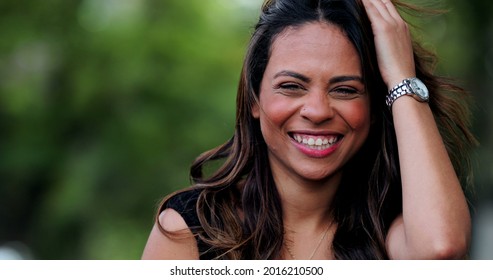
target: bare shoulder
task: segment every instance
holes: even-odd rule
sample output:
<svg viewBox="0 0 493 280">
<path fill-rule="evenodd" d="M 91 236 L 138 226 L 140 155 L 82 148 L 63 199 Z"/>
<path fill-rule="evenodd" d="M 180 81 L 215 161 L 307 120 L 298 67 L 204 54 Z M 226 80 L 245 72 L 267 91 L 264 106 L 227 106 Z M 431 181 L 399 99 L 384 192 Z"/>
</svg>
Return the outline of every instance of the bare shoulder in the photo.
<svg viewBox="0 0 493 280">
<path fill-rule="evenodd" d="M 159 222 L 161 226 L 165 229 L 169 231 L 177 231 L 189 229 L 185 221 L 181 215 L 176 211 L 174 209 L 168 208 L 167 207 L 159 216 Z M 192 234 L 191 231 L 190 234 Z"/>
<path fill-rule="evenodd" d="M 198 259 L 199 257 L 197 243 L 193 235 L 182 216 L 178 212 L 173 209 L 168 208 L 161 213 L 158 220 L 162 228 L 168 231 L 177 233 L 177 236 L 169 236 L 162 233 L 157 223 L 153 226 L 142 256 L 142 259 L 175 259 L 179 260 L 192 259 Z"/>
</svg>

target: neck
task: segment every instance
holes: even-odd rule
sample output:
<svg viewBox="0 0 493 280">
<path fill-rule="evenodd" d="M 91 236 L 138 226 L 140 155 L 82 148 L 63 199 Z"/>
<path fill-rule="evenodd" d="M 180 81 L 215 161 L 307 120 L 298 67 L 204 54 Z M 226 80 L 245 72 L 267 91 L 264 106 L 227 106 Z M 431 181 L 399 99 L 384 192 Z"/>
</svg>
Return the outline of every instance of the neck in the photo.
<svg viewBox="0 0 493 280">
<path fill-rule="evenodd" d="M 315 182 L 307 181 L 300 182 L 291 176 L 279 176 L 279 174 L 274 174 L 274 178 L 282 203 L 284 225 L 289 228 L 293 227 L 295 224 L 298 229 L 302 224 L 304 229 L 308 229 L 317 232 L 325 229 L 328 222 L 332 221 L 331 212 L 334 197 L 342 176 L 338 174 L 324 181 L 319 181 Z"/>
</svg>

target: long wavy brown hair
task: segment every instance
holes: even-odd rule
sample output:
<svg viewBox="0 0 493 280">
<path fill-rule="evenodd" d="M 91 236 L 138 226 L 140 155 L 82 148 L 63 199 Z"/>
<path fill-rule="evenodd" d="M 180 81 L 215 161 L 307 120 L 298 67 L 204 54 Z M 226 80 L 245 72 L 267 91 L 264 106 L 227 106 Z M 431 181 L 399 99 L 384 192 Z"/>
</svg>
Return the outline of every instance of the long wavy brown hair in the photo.
<svg viewBox="0 0 493 280">
<path fill-rule="evenodd" d="M 208 245 L 218 259 L 272 259 L 279 258 L 284 239 L 281 201 L 270 170 L 266 146 L 260 130 L 259 121 L 252 117 L 251 108 L 258 101 L 260 84 L 269 58 L 272 43 L 283 30 L 311 22 L 326 22 L 340 27 L 357 50 L 362 66 L 364 82 L 371 100 L 372 123 L 369 136 L 361 149 L 344 168 L 342 181 L 335 198 L 334 213 L 337 229 L 333 240 L 332 249 L 337 259 L 386 259 L 385 239 L 391 222 L 402 212 L 402 196 L 397 145 L 391 113 L 384 104 L 387 89 L 379 72 L 370 21 L 360 0 L 268 0 L 263 4 L 260 17 L 250 41 L 242 69 L 237 95 L 237 111 L 234 135 L 229 141 L 200 155 L 192 164 L 190 173 L 193 184 L 192 188 L 201 190 L 196 207 L 197 213 L 201 226 L 193 230 L 198 240 Z M 433 74 L 436 62 L 435 56 L 414 42 L 414 52 L 417 76 L 428 86 L 430 93 L 429 103 L 455 169 L 464 186 L 468 185 L 471 172 L 468 153 L 476 141 L 469 130 L 468 94 L 448 80 Z M 203 174 L 204 165 L 220 159 L 221 166 L 211 174 Z M 401 9 L 420 11 L 414 7 L 393 1 Z M 165 209 L 167 201 L 177 193 L 165 197 L 158 213 Z M 163 234 L 173 234 L 162 229 Z"/>
</svg>

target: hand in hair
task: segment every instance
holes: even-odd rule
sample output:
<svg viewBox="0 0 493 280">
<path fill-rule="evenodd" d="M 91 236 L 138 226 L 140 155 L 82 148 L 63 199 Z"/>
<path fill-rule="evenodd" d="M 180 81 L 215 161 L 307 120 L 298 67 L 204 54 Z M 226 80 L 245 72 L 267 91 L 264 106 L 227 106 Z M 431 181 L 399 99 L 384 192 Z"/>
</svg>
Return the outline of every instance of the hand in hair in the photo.
<svg viewBox="0 0 493 280">
<path fill-rule="evenodd" d="M 393 221 L 386 238 L 386 246 L 390 258 L 407 259 L 442 259 L 461 258 L 465 256 L 470 238 L 471 222 L 466 200 L 459 181 L 440 133 L 432 111 L 428 103 L 417 102 L 412 98 L 399 98 L 392 107 L 392 115 L 397 142 L 402 186 L 403 213 Z M 416 76 L 411 37 L 407 26 L 390 0 L 363 0 L 374 34 L 377 57 L 381 74 L 388 87 L 392 87 L 404 79 Z M 440 95 L 437 89 L 433 94 Z"/>
<path fill-rule="evenodd" d="M 415 77 L 415 67 L 410 33 L 407 23 L 403 20 L 390 0 L 363 0 L 369 18 L 372 24 L 379 68 L 383 79 L 389 89 L 400 83 L 404 78 Z"/>
</svg>

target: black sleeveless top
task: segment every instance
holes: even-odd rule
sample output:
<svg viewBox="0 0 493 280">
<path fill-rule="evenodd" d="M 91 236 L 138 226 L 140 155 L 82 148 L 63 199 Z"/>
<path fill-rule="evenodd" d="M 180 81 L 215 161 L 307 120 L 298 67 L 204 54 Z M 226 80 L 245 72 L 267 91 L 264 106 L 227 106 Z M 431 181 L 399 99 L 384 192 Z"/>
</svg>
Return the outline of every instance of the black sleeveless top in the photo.
<svg viewBox="0 0 493 280">
<path fill-rule="evenodd" d="M 212 250 L 211 246 L 202 241 L 197 234 L 202 228 L 196 210 L 196 206 L 198 198 L 202 190 L 192 189 L 175 195 L 170 198 L 163 209 L 169 208 L 173 209 L 179 213 L 183 218 L 187 225 L 195 236 L 198 245 L 199 255 L 201 260 L 208 260 L 213 259 L 217 257 L 217 253 Z"/>
</svg>

